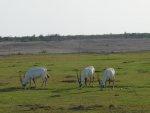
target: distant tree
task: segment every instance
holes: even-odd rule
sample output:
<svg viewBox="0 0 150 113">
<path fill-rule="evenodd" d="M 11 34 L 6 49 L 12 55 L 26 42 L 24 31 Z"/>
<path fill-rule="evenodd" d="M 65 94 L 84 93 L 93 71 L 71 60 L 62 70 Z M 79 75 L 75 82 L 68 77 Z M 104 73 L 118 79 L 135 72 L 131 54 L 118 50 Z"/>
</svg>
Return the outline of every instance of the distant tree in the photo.
<svg viewBox="0 0 150 113">
<path fill-rule="evenodd" d="M 62 36 L 58 34 L 53 34 L 44 36 L 42 35 L 37 36 L 35 35 L 30 36 L 14 37 L 11 36 L 3 37 L 0 36 L 0 40 L 1 42 L 4 41 L 15 41 L 22 42 L 37 41 L 57 41 L 68 40 L 75 39 L 79 39 L 83 38 L 81 39 L 96 38 L 120 38 L 118 37 L 127 38 L 150 38 L 150 33 L 128 33 L 124 32 L 124 34 L 112 34 L 96 35 L 74 35 Z"/>
</svg>

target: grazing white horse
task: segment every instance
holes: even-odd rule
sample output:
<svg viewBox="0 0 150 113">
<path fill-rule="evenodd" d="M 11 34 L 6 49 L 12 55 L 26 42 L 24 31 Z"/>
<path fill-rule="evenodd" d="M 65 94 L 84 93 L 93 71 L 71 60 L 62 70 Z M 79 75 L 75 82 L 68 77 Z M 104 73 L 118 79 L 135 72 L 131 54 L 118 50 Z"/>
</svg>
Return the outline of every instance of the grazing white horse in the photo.
<svg viewBox="0 0 150 113">
<path fill-rule="evenodd" d="M 91 81 L 89 83 L 90 86 L 91 82 L 95 81 L 94 80 L 94 78 L 95 68 L 93 66 L 89 66 L 85 68 L 84 68 L 80 73 L 79 75 L 77 71 L 77 77 L 79 85 L 80 88 L 84 83 L 87 87 L 87 80 Z"/>
<path fill-rule="evenodd" d="M 99 84 L 101 88 L 107 87 L 106 86 L 106 82 L 109 81 L 109 86 L 111 81 L 113 84 L 113 88 L 114 90 L 115 76 L 115 72 L 114 68 L 108 68 L 104 70 L 102 80 L 99 79 Z"/>
<path fill-rule="evenodd" d="M 32 68 L 31 68 L 27 71 L 23 77 L 20 77 L 20 80 L 23 87 L 24 87 L 28 84 L 30 83 L 30 87 L 31 85 L 31 81 L 33 81 L 35 85 L 36 88 L 36 84 L 35 79 L 40 78 L 42 78 L 43 83 L 42 84 L 43 87 L 44 82 L 46 87 L 47 80 L 49 77 L 48 72 L 47 74 L 47 69 L 42 67 L 34 67 Z"/>
</svg>

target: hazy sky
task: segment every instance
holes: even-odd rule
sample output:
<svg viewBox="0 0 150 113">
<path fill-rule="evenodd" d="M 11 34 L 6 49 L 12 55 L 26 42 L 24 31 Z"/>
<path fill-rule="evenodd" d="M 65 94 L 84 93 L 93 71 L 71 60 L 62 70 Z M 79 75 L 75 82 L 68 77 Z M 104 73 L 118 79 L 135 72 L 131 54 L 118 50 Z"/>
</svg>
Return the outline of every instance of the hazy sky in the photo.
<svg viewBox="0 0 150 113">
<path fill-rule="evenodd" d="M 72 34 L 97 34 L 112 33 L 135 32 L 150 32 L 150 0 L 0 0 L 0 35 L 3 36 L 13 35 L 17 36 L 24 35 L 31 35 L 35 34 L 37 35 L 41 34 L 45 35 L 50 34 L 61 34 L 65 35 Z"/>
</svg>

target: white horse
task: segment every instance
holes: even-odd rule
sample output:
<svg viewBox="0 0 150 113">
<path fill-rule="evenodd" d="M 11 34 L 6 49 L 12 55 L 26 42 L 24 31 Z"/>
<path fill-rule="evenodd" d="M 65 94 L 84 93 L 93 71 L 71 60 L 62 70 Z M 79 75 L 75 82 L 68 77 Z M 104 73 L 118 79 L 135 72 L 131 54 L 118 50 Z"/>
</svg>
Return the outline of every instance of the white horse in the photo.
<svg viewBox="0 0 150 113">
<path fill-rule="evenodd" d="M 23 87 L 27 87 L 26 86 L 29 82 L 31 87 L 31 81 L 33 81 L 35 85 L 36 88 L 36 84 L 35 79 L 40 78 L 42 78 L 43 83 L 42 84 L 43 87 L 44 82 L 46 87 L 47 80 L 49 77 L 48 72 L 47 74 L 47 69 L 42 67 L 34 67 L 32 68 L 31 68 L 27 71 L 23 77 L 20 77 L 20 81 Z"/>
<path fill-rule="evenodd" d="M 80 88 L 84 83 L 87 87 L 87 80 L 91 81 L 89 83 L 90 86 L 91 82 L 95 81 L 94 80 L 94 78 L 95 68 L 93 66 L 89 66 L 85 68 L 84 68 L 80 73 L 79 75 L 77 71 L 77 77 L 79 85 Z"/>
<path fill-rule="evenodd" d="M 107 87 L 106 86 L 106 82 L 109 81 L 109 86 L 111 81 L 113 84 L 113 88 L 114 90 L 115 78 L 115 70 L 112 68 L 108 68 L 104 70 L 102 80 L 99 79 L 98 82 L 99 80 L 99 84 L 101 88 Z"/>
</svg>

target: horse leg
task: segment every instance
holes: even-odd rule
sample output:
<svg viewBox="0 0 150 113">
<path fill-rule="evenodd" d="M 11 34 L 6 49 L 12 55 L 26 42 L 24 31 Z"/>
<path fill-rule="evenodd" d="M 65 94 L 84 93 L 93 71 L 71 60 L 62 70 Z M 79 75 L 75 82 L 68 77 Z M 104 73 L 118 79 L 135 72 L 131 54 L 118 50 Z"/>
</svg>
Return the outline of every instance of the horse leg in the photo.
<svg viewBox="0 0 150 113">
<path fill-rule="evenodd" d="M 105 83 L 105 90 L 107 85 L 107 80 Z"/>
<path fill-rule="evenodd" d="M 111 82 L 109 78 L 108 82 L 109 80 L 109 88 L 110 86 L 110 82 Z"/>
<path fill-rule="evenodd" d="M 45 85 L 46 87 L 47 79 L 47 78 L 45 78 Z"/>
<path fill-rule="evenodd" d="M 87 78 L 85 78 L 85 86 L 87 86 Z"/>
<path fill-rule="evenodd" d="M 113 90 L 114 88 L 115 81 L 113 79 Z"/>
<path fill-rule="evenodd" d="M 95 77 L 93 75 L 92 79 L 92 83 L 94 87 L 94 81 Z"/>
<path fill-rule="evenodd" d="M 89 87 L 91 85 L 91 81 L 92 81 L 90 76 L 89 81 Z"/>
<path fill-rule="evenodd" d="M 95 77 L 93 75 L 92 80 L 93 83 L 95 78 Z"/>
<path fill-rule="evenodd" d="M 29 86 L 31 89 L 31 78 L 29 82 Z"/>
<path fill-rule="evenodd" d="M 36 83 L 34 78 L 32 79 L 35 86 L 36 88 Z"/>
<path fill-rule="evenodd" d="M 44 81 L 43 79 L 42 82 L 41 87 L 43 87 Z"/>
</svg>

